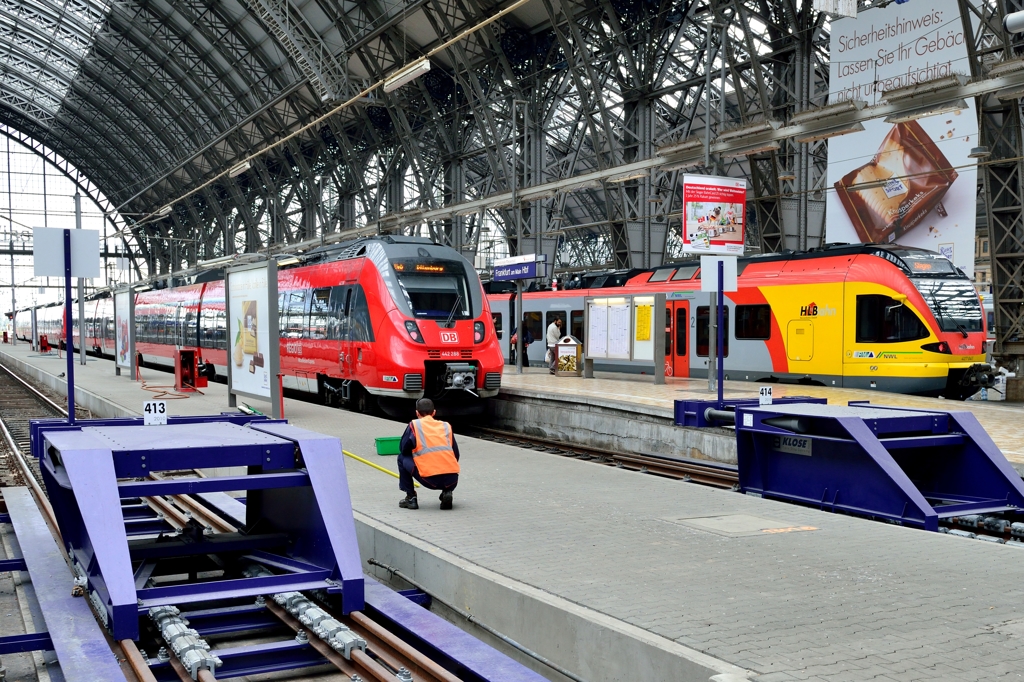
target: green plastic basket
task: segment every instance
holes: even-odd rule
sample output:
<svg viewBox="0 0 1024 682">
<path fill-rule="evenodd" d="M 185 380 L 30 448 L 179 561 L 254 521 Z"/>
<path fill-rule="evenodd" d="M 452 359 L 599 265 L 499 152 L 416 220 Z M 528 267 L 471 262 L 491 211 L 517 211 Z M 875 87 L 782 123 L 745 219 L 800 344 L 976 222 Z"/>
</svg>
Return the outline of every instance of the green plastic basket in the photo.
<svg viewBox="0 0 1024 682">
<path fill-rule="evenodd" d="M 375 439 L 376 452 L 380 456 L 400 455 L 400 447 L 401 437 L 380 437 Z"/>
</svg>

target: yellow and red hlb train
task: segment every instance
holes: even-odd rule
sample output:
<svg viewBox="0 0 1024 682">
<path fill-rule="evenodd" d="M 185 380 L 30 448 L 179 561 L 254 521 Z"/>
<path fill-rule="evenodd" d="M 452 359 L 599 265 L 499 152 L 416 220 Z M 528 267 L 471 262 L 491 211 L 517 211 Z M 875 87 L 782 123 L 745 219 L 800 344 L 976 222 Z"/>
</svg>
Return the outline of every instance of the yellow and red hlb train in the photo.
<svg viewBox="0 0 1024 682">
<path fill-rule="evenodd" d="M 964 398 L 993 383 L 993 372 L 985 362 L 985 321 L 974 285 L 941 254 L 908 247 L 872 245 L 832 245 L 806 253 L 769 255 L 739 259 L 738 291 L 725 294 L 726 370 L 727 378 L 763 382 L 787 382 L 874 389 L 903 393 Z M 665 293 L 666 375 L 680 377 L 707 377 L 709 294 L 701 292 L 699 262 L 685 262 L 648 270 L 584 279 L 581 288 L 527 293 L 524 298 L 524 323 L 535 340 L 543 341 L 545 328 L 556 317 L 563 318 L 563 328 L 582 340 L 585 298 Z M 596 370 L 651 372 L 650 361 L 596 360 Z M 509 293 L 489 295 L 499 328 L 511 329 Z M 542 341 L 528 348 L 528 358 L 541 363 L 545 352 Z M 502 344 L 504 356 L 509 356 L 508 333 Z"/>
</svg>

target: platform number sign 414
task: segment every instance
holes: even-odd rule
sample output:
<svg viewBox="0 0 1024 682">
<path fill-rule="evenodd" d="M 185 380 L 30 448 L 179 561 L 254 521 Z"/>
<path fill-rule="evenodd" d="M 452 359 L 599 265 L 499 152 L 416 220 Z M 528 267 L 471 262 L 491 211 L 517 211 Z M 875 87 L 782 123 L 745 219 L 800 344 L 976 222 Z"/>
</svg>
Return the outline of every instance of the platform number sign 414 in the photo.
<svg viewBox="0 0 1024 682">
<path fill-rule="evenodd" d="M 772 390 L 773 390 L 771 386 L 763 386 L 759 388 L 759 405 L 763 406 L 772 404 Z"/>
<path fill-rule="evenodd" d="M 167 425 L 167 407 L 165 401 L 154 401 L 145 401 L 143 409 L 144 425 Z"/>
</svg>

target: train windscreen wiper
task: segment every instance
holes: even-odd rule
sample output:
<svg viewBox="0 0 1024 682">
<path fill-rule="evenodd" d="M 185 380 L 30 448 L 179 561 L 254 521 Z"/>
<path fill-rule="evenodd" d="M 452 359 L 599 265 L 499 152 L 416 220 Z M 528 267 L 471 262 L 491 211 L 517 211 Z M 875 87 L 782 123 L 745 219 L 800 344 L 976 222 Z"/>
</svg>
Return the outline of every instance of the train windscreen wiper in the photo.
<svg viewBox="0 0 1024 682">
<path fill-rule="evenodd" d="M 455 315 L 461 303 L 461 294 L 457 292 L 457 296 L 454 304 L 446 321 L 445 326 L 446 328 L 450 328 L 452 324 Z"/>
</svg>

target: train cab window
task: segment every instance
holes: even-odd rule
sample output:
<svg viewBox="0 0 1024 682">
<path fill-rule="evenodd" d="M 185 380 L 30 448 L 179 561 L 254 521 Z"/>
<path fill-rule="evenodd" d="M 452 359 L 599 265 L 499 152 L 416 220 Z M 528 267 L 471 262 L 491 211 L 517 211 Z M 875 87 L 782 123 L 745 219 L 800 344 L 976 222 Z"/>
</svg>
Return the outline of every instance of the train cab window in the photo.
<svg viewBox="0 0 1024 682">
<path fill-rule="evenodd" d="M 691 265 L 678 268 L 675 272 L 675 274 L 670 281 L 679 281 L 688 280 L 692 278 L 699 268 L 697 265 Z"/>
<path fill-rule="evenodd" d="M 708 356 L 709 342 L 709 324 L 710 306 L 698 306 L 696 314 L 696 352 L 698 356 Z M 724 346 L 723 353 L 726 358 L 729 354 L 729 306 L 726 304 L 724 314 L 724 321 L 722 333 L 724 334 Z"/>
<path fill-rule="evenodd" d="M 585 332 L 584 321 L 584 310 L 574 310 L 570 312 L 570 334 L 582 343 L 585 342 L 584 336 Z"/>
<path fill-rule="evenodd" d="M 768 340 L 771 336 L 771 311 L 769 305 L 737 305 L 735 311 L 735 323 L 736 329 L 735 334 L 737 339 L 762 340 Z"/>
<path fill-rule="evenodd" d="M 303 338 L 304 324 L 306 292 L 305 290 L 290 291 L 287 295 L 284 324 L 281 329 L 283 338 L 292 339 Z"/>
<path fill-rule="evenodd" d="M 309 319 L 308 332 L 311 339 L 323 340 L 328 338 L 328 330 L 330 314 L 330 296 L 331 290 L 327 288 L 312 290 Z"/>
<path fill-rule="evenodd" d="M 662 268 L 654 271 L 648 281 L 652 283 L 668 281 L 671 276 L 676 270 L 672 268 Z"/>
<path fill-rule="evenodd" d="M 414 317 L 430 319 L 470 319 L 472 315 L 472 303 L 468 287 L 468 279 L 462 262 L 443 260 L 418 260 L 416 261 L 394 261 L 393 266 L 398 280 Z"/>
<path fill-rule="evenodd" d="M 563 311 L 548 311 L 545 315 L 544 335 L 542 339 L 546 342 L 546 335 L 548 327 L 557 319 L 561 321 L 561 326 L 560 337 L 565 335 L 567 331 L 567 314 Z"/>
<path fill-rule="evenodd" d="M 888 296 L 876 294 L 858 295 L 856 301 L 856 343 L 890 343 L 912 341 L 929 337 L 929 333 L 927 328 L 909 307 Z"/>
</svg>

